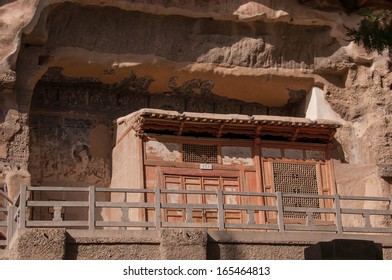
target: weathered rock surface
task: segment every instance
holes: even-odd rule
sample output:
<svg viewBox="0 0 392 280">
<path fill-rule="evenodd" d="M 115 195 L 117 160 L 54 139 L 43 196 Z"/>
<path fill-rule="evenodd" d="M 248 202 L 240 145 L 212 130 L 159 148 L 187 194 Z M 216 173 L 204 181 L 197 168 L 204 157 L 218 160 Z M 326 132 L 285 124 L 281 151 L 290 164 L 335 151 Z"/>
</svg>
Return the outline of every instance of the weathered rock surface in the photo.
<svg viewBox="0 0 392 280">
<path fill-rule="evenodd" d="M 203 111 L 211 104 L 221 104 L 206 111 L 212 112 L 252 114 L 300 115 L 304 113 L 304 97 L 314 87 L 321 88 L 334 111 L 339 114 L 344 125 L 337 133 L 337 160 L 353 164 L 370 164 L 380 166 L 378 177 L 388 178 L 392 164 L 392 84 L 391 63 L 386 52 L 382 55 L 366 53 L 363 49 L 345 40 L 345 26 L 353 27 L 359 22 L 358 9 L 391 7 L 391 1 L 374 0 L 308 1 L 239 0 L 235 1 L 190 1 L 82 0 L 65 1 L 61 0 L 29 1 L 1 1 L 0 9 L 0 184 L 18 173 L 23 179 L 11 181 L 12 189 L 18 188 L 21 180 L 29 182 L 28 170 L 34 183 L 85 184 L 108 185 L 110 181 L 111 121 L 119 114 L 145 105 L 165 109 L 190 108 L 194 111 Z M 46 83 L 53 71 L 60 71 L 56 84 Z M 391 185 L 382 182 L 383 194 Z"/>
<path fill-rule="evenodd" d="M 33 229 L 28 229 L 19 236 L 12 248 L 10 252 L 10 259 L 25 260 L 34 260 L 38 259 L 47 260 L 59 260 L 64 259 L 65 253 L 65 247 L 66 233 L 65 229 L 57 229 L 53 228 L 49 229 L 40 229 L 37 228 Z"/>
<path fill-rule="evenodd" d="M 206 259 L 207 255 L 206 249 L 207 243 L 207 231 L 204 229 L 163 229 L 160 233 L 161 240 L 160 247 L 161 255 L 162 259 Z"/>
</svg>

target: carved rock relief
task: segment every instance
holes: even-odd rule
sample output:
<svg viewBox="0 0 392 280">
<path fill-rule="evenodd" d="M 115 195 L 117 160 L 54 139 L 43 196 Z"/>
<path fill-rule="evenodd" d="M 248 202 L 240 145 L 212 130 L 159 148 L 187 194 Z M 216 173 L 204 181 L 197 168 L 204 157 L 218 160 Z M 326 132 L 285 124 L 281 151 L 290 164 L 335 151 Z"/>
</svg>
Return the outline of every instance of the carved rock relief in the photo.
<svg viewBox="0 0 392 280">
<path fill-rule="evenodd" d="M 61 117 L 54 117 L 44 118 L 38 115 L 31 115 L 32 119 L 35 123 L 31 124 L 30 148 L 31 158 L 29 170 L 32 175 L 32 184 L 50 183 L 89 184 L 101 186 L 105 186 L 109 184 L 110 180 L 110 157 L 98 157 L 92 155 L 90 149 L 91 141 L 88 137 L 91 132 L 98 123 L 88 120 L 68 119 Z M 96 142 L 101 139 L 95 139 Z"/>
<path fill-rule="evenodd" d="M 15 85 L 16 79 L 16 72 L 11 70 L 8 70 L 0 74 L 0 92 L 4 89 L 13 89 Z"/>
<path fill-rule="evenodd" d="M 110 116 L 110 118 L 117 118 L 143 108 L 151 108 L 173 110 L 181 112 L 232 113 L 251 115 L 266 114 L 303 117 L 304 113 L 303 104 L 305 100 L 306 92 L 289 90 L 289 100 L 287 105 L 282 107 L 268 107 L 258 103 L 250 103 L 215 95 L 213 91 L 214 83 L 208 80 L 192 79 L 178 86 L 175 76 L 169 79 L 168 86 L 172 91 L 152 94 L 148 92 L 148 88 L 154 80 L 151 76 L 138 76 L 133 72 L 129 78 L 117 84 L 103 84 L 95 79 L 78 79 L 61 76 L 61 68 L 51 68 L 48 72 L 37 84 L 31 106 L 36 110 L 54 110 L 60 112 L 76 111 L 95 115 Z"/>
</svg>

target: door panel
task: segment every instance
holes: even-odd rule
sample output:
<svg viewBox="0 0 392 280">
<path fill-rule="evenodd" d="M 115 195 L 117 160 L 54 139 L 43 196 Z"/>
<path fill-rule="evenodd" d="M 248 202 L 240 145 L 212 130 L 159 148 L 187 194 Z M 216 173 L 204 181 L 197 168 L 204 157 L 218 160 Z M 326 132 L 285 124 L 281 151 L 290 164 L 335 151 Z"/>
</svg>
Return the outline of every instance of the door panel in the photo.
<svg viewBox="0 0 392 280">
<path fill-rule="evenodd" d="M 202 185 L 201 178 L 197 177 L 183 177 L 184 183 L 184 189 L 187 190 L 194 190 L 198 191 L 202 190 Z M 201 196 L 198 194 L 186 194 L 186 203 L 195 204 L 199 204 L 203 203 Z"/>
<path fill-rule="evenodd" d="M 205 176 L 195 176 L 171 174 L 163 174 L 163 181 L 164 189 L 183 190 L 215 191 L 219 189 L 226 191 L 240 191 L 240 186 L 239 173 L 237 178 L 232 176 L 239 172 L 227 172 L 230 177 L 220 176 L 211 176 L 210 172 Z M 178 194 L 166 194 L 164 197 L 166 203 L 209 204 L 217 204 L 217 195 L 213 194 L 186 194 L 182 195 Z M 192 222 L 200 222 L 213 223 L 217 222 L 217 210 L 211 209 L 194 209 L 192 213 Z M 166 221 L 171 222 L 177 221 L 185 222 L 185 209 L 174 209 L 172 210 L 165 210 L 164 216 Z M 234 210 L 225 210 L 225 222 L 230 223 L 241 223 L 241 212 Z M 231 195 L 229 196 L 225 196 L 224 200 L 226 204 L 240 204 L 240 196 Z"/>
<path fill-rule="evenodd" d="M 224 191 L 237 192 L 241 191 L 240 190 L 239 182 L 238 178 L 221 178 L 222 183 L 222 187 Z M 241 211 L 231 210 L 226 210 L 225 213 L 225 222 L 228 223 L 241 223 L 242 219 L 241 218 Z M 233 204 L 237 205 L 240 204 L 240 197 L 236 195 L 226 195 L 224 199 L 225 204 Z"/>
<path fill-rule="evenodd" d="M 164 177 L 164 183 L 165 189 L 170 190 L 176 190 L 180 189 L 182 184 L 182 180 L 181 176 L 180 176 L 169 175 Z M 183 217 L 184 215 L 183 210 L 179 209 L 166 209 L 164 213 L 165 220 L 168 222 L 178 222 L 183 221 Z M 165 194 L 164 197 L 164 202 L 167 203 L 183 203 L 184 198 L 182 194 Z"/>
</svg>

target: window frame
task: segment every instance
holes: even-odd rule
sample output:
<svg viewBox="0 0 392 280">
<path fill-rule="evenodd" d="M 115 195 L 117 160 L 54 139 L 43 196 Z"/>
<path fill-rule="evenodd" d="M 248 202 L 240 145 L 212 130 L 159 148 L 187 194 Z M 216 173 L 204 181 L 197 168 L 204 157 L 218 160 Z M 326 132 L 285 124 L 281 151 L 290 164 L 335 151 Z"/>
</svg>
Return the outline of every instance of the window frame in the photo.
<svg viewBox="0 0 392 280">
<path fill-rule="evenodd" d="M 315 165 L 316 169 L 318 192 L 319 195 L 332 195 L 336 193 L 334 177 L 331 159 L 331 154 L 332 144 L 328 143 L 316 143 L 294 142 L 274 141 L 266 140 L 264 141 L 260 141 L 260 160 L 262 184 L 262 192 L 276 192 L 274 181 L 273 166 L 272 168 L 273 162 L 279 162 L 297 164 L 306 164 Z M 294 149 L 303 150 L 303 159 L 286 158 L 283 150 L 293 148 Z M 262 148 L 272 148 L 281 149 L 281 158 L 263 157 Z M 306 151 L 321 151 L 325 152 L 325 159 L 310 159 L 306 158 Z M 321 214 L 321 219 L 313 221 L 316 223 L 325 224 L 330 224 L 332 221 L 332 216 L 329 214 Z M 328 208 L 332 207 L 332 201 L 319 199 L 319 208 Z M 265 219 L 267 222 L 276 223 L 276 213 L 265 214 Z M 303 218 L 292 219 L 294 218 L 285 218 L 285 222 L 303 224 L 306 222 Z M 266 205 L 276 205 L 274 198 L 267 198 L 265 201 Z"/>
</svg>

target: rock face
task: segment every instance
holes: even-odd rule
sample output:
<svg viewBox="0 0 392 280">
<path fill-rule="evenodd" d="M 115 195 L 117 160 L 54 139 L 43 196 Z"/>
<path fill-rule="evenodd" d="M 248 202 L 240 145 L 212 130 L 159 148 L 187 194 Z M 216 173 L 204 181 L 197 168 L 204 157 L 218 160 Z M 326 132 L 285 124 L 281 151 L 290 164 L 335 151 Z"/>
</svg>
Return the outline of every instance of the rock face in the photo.
<svg viewBox="0 0 392 280">
<path fill-rule="evenodd" d="M 35 184 L 85 185 L 90 184 L 108 186 L 111 177 L 112 121 L 118 117 L 144 107 L 183 111 L 294 116 L 305 117 L 307 95 L 316 87 L 322 89 L 326 100 L 339 117 L 343 127 L 337 132 L 335 157 L 337 167 L 355 173 L 356 166 L 370 165 L 375 166 L 371 181 L 379 194 L 390 195 L 392 155 L 392 83 L 391 64 L 387 54 L 366 53 L 362 48 L 345 41 L 345 25 L 353 28 L 361 19 L 354 11 L 362 9 L 391 7 L 391 1 L 351 1 L 285 0 L 188 1 L 176 0 L 162 1 L 110 0 L 64 1 L 60 0 L 32 1 L 2 1 L 0 8 L 1 41 L 0 45 L 0 183 L 21 181 L 8 179 L 16 174 Z M 343 180 L 337 179 L 338 187 L 344 192 Z"/>
</svg>

